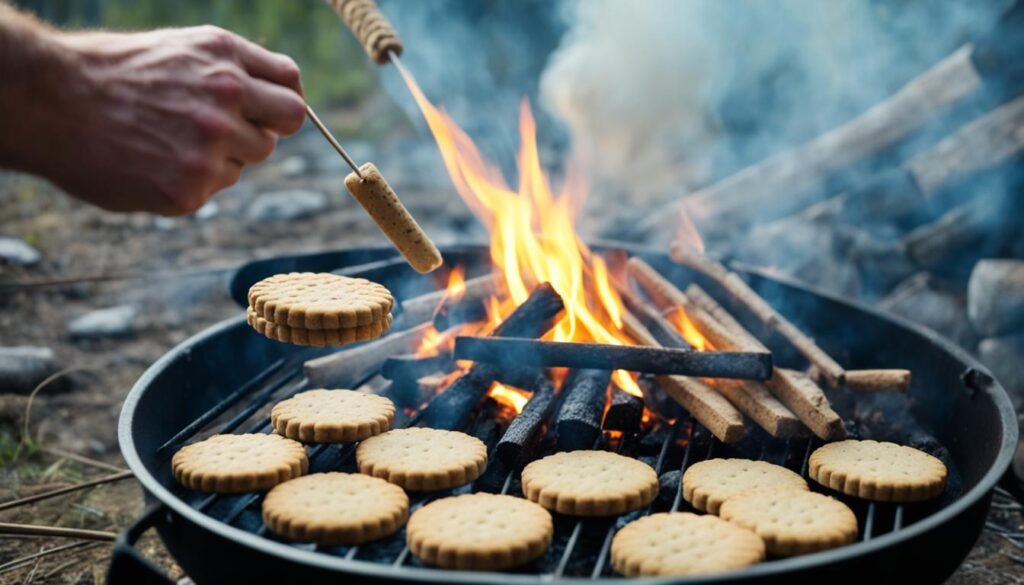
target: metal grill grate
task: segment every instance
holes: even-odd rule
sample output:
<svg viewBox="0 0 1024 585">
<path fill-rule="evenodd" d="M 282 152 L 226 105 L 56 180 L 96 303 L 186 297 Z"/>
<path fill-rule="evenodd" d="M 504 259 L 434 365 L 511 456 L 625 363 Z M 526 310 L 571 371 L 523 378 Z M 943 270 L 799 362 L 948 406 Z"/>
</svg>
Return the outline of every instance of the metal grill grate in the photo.
<svg viewBox="0 0 1024 585">
<path fill-rule="evenodd" d="M 659 422 L 639 435 L 623 436 L 613 442 L 606 432 L 594 449 L 612 448 L 625 455 L 646 459 L 660 475 L 678 469 L 681 474 L 695 462 L 716 457 L 740 457 L 770 461 L 797 471 L 806 478 L 809 455 L 819 443 L 816 439 L 777 440 L 757 430 L 737 445 L 726 445 L 717 440 L 688 414 L 673 423 Z M 646 509 L 609 519 L 578 519 L 556 515 L 554 540 L 543 558 L 512 572 L 554 578 L 565 577 L 594 578 L 615 576 L 610 566 L 610 547 L 616 531 L 627 523 L 649 513 L 664 511 L 693 511 L 682 497 L 682 485 L 678 481 L 672 494 L 664 492 Z M 272 429 L 264 408 L 309 388 L 298 360 L 279 360 L 238 388 L 163 445 L 159 450 L 167 457 L 180 446 L 200 436 L 232 432 L 269 433 Z M 221 522 L 288 545 L 357 562 L 388 564 L 397 567 L 425 567 L 405 546 L 405 531 L 369 545 L 346 547 L 322 547 L 279 540 L 265 529 L 260 510 L 263 494 L 247 494 L 231 496 L 200 494 L 177 487 L 177 495 L 196 509 Z M 491 453 L 489 468 L 477 482 L 451 490 L 424 495 L 410 494 L 411 511 L 437 498 L 483 490 L 520 496 L 518 470 L 508 470 L 492 455 L 500 434 L 484 409 L 462 430 L 483 439 Z M 880 504 L 844 499 L 857 515 L 863 541 L 903 528 L 928 512 L 918 506 Z M 356 472 L 354 445 L 318 444 L 309 448 L 310 472 L 335 471 Z M 359 387 L 377 373 L 371 372 L 351 381 L 350 387 Z M 416 415 L 405 426 L 416 424 Z"/>
</svg>

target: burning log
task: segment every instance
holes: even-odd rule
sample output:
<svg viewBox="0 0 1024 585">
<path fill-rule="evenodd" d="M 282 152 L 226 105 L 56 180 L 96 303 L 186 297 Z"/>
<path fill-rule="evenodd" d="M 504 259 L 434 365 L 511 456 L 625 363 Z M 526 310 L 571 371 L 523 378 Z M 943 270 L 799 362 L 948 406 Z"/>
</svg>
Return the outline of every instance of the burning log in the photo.
<svg viewBox="0 0 1024 585">
<path fill-rule="evenodd" d="M 437 309 L 433 318 L 434 327 L 439 331 L 444 331 L 461 324 L 470 323 L 484 320 L 487 316 L 487 306 L 485 298 L 468 298 L 464 297 L 457 300 L 447 298 Z"/>
<path fill-rule="evenodd" d="M 536 339 L 456 337 L 454 353 L 456 358 L 513 367 L 525 365 L 540 367 L 598 368 L 646 373 L 746 379 L 767 379 L 771 374 L 772 362 L 770 353 L 704 352 L 683 349 L 589 343 L 540 341 Z"/>
<path fill-rule="evenodd" d="M 656 305 L 663 310 L 675 310 L 683 308 L 685 316 L 716 349 L 724 351 L 751 351 L 768 353 L 764 346 L 753 348 L 737 343 L 738 338 L 732 335 L 709 314 L 695 304 L 671 282 L 638 257 L 632 257 L 627 263 L 627 271 L 645 289 Z"/>
<path fill-rule="evenodd" d="M 768 387 L 815 435 L 824 440 L 836 440 L 845 436 L 845 430 L 842 419 L 831 407 L 823 391 L 810 379 L 797 371 L 776 368 L 771 379 L 765 383 Z"/>
<path fill-rule="evenodd" d="M 638 384 L 643 395 L 643 400 L 646 407 L 655 414 L 665 420 L 672 420 L 678 418 L 682 413 L 680 405 L 671 398 L 661 387 L 658 383 L 656 377 L 652 375 L 641 375 L 638 379 Z"/>
<path fill-rule="evenodd" d="M 609 407 L 604 417 L 603 426 L 604 430 L 619 431 L 630 434 L 638 432 L 642 421 L 644 402 L 641 398 L 613 388 Z"/>
<path fill-rule="evenodd" d="M 388 356 L 412 351 L 421 341 L 426 331 L 431 327 L 431 323 L 423 323 L 414 328 L 389 334 L 382 338 L 364 344 L 305 362 L 304 371 L 312 387 L 344 387 L 363 374 L 380 368 Z"/>
<path fill-rule="evenodd" d="M 445 352 L 433 356 L 419 357 L 412 355 L 402 355 L 389 357 L 382 363 L 380 375 L 389 380 L 404 379 L 418 379 L 433 374 L 450 372 L 455 365 L 451 353 Z"/>
<path fill-rule="evenodd" d="M 664 317 L 659 311 L 649 305 L 639 298 L 622 283 L 615 283 L 626 310 L 622 320 L 631 322 L 624 324 L 623 329 L 637 341 L 645 345 L 659 345 L 666 347 L 685 349 L 692 347 Z M 643 330 L 650 339 L 654 339 L 656 343 L 650 343 L 629 332 L 631 329 L 635 331 Z"/>
<path fill-rule="evenodd" d="M 441 304 L 445 302 L 449 295 L 449 291 L 442 289 L 401 302 L 401 313 L 396 319 L 394 327 L 418 325 L 431 320 Z M 460 298 L 467 303 L 471 299 L 485 299 L 494 293 L 498 282 L 496 274 L 489 274 L 467 280 L 464 284 L 464 292 Z M 437 331 L 444 331 L 442 327 Z"/>
<path fill-rule="evenodd" d="M 705 291 L 696 284 L 691 284 L 686 291 L 686 296 L 695 305 L 707 313 L 718 323 L 724 327 L 734 336 L 738 339 L 740 344 L 753 350 L 768 351 L 766 347 L 755 337 L 748 332 L 738 321 Z"/>
<path fill-rule="evenodd" d="M 736 274 L 726 269 L 723 265 L 684 245 L 673 245 L 670 256 L 673 261 L 697 271 L 714 280 L 739 302 L 745 306 L 766 326 L 771 328 L 785 338 L 816 367 L 820 370 L 831 386 L 842 386 L 844 382 L 845 370 L 810 338 L 779 313 Z"/>
<path fill-rule="evenodd" d="M 578 369 L 571 371 L 563 383 L 562 402 L 556 419 L 557 447 L 559 451 L 566 451 L 582 449 L 591 449 L 601 434 L 601 421 L 611 376 L 611 370 Z"/>
<path fill-rule="evenodd" d="M 461 425 L 484 396 L 500 372 L 500 367 L 490 364 L 475 364 L 444 391 L 431 400 L 421 412 L 421 421 L 426 426 L 437 428 L 454 428 Z M 536 337 L 544 334 L 550 329 L 556 316 L 565 308 L 562 299 L 549 283 L 542 283 L 535 288 L 528 299 L 513 311 L 495 330 L 491 335 L 498 336 Z"/>
<path fill-rule="evenodd" d="M 553 383 L 545 376 L 541 376 L 533 386 L 533 394 L 520 413 L 509 425 L 496 447 L 496 455 L 502 462 L 511 467 L 522 463 L 525 458 L 541 435 L 540 431 L 550 415 L 555 402 L 555 389 Z"/>
</svg>

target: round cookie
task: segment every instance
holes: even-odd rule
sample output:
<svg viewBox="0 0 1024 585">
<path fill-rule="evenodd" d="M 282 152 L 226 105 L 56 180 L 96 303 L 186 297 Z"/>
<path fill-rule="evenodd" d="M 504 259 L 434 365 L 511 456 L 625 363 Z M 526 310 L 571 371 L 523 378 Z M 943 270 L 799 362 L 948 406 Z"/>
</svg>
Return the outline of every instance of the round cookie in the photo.
<svg viewBox="0 0 1024 585">
<path fill-rule="evenodd" d="M 533 502 L 512 496 L 483 493 L 475 493 L 436 500 L 413 512 L 407 527 L 407 541 L 410 551 L 425 563 L 445 568 L 468 570 L 499 570 L 519 566 L 542 556 L 552 541 L 553 523 L 550 513 Z"/>
<path fill-rule="evenodd" d="M 305 474 L 308 469 L 308 461 L 305 449 L 302 444 L 276 434 L 242 434 L 238 435 L 216 435 L 202 441 L 185 446 L 175 453 L 172 459 L 172 472 L 178 482 L 192 490 L 227 494 L 266 490 L 278 484 Z"/>
<path fill-rule="evenodd" d="M 317 346 L 344 345 L 357 342 L 366 341 L 379 337 L 389 330 L 392 323 L 392 317 L 389 313 L 380 321 L 372 324 L 333 330 L 310 330 L 280 325 L 267 320 L 257 314 L 250 307 L 247 311 L 247 320 L 250 326 L 264 336 L 274 340 L 298 345 Z"/>
<path fill-rule="evenodd" d="M 356 451 L 357 464 L 361 473 L 384 479 L 410 491 L 430 491 L 448 489 L 471 482 L 480 476 L 487 464 L 487 449 L 483 442 L 462 432 L 417 427 L 393 430 L 361 441 Z"/>
<path fill-rule="evenodd" d="M 682 478 L 684 499 L 698 510 L 716 514 L 724 501 L 737 494 L 765 489 L 772 490 L 794 489 L 805 491 L 809 489 L 805 480 L 798 474 L 786 468 L 765 462 L 742 459 L 712 459 L 694 464 L 687 469 Z"/>
<path fill-rule="evenodd" d="M 303 442 L 334 443 L 359 441 L 390 430 L 395 414 L 395 407 L 392 401 L 384 397 L 351 390 L 335 390 L 317 389 L 300 393 L 275 405 L 270 413 L 273 429 L 280 435 Z"/>
<path fill-rule="evenodd" d="M 313 542 L 322 546 L 343 546 L 363 544 L 394 533 L 404 524 L 408 516 L 409 498 L 402 489 L 383 480 L 360 474 L 329 472 L 311 474 L 278 485 L 269 491 L 263 502 L 263 519 L 268 529 L 275 534 L 294 541 Z"/>
<path fill-rule="evenodd" d="M 643 462 L 611 452 L 579 450 L 557 453 L 528 464 L 522 472 L 522 491 L 527 498 L 552 511 L 572 516 L 609 516 L 618 515 L 641 508 L 653 501 L 658 492 L 658 478 L 653 468 Z"/>
<path fill-rule="evenodd" d="M 809 491 L 784 490 L 752 492 L 737 495 L 726 500 L 718 512 L 721 518 L 754 532 L 764 540 L 768 553 L 777 556 L 793 556 L 837 547 L 854 541 L 858 533 L 857 519 L 851 509 L 841 502 L 830 497 Z"/>
<path fill-rule="evenodd" d="M 936 497 L 944 491 L 948 471 L 941 460 L 919 450 L 893 443 L 868 440 L 847 440 L 824 445 L 813 452 L 809 460 L 809 477 L 822 485 L 851 496 L 883 502 L 918 502 Z"/>
<path fill-rule="evenodd" d="M 760 562 L 765 557 L 765 545 L 760 537 L 748 530 L 712 516 L 676 512 L 655 514 L 641 518 L 626 525 L 614 537 L 611 548 L 612 566 L 620 573 L 628 577 L 688 575 L 708 574 L 738 569 Z"/>
<path fill-rule="evenodd" d="M 257 316 L 277 325 L 307 330 L 331 330 L 348 329 L 380 323 L 390 312 L 395 302 L 391 294 L 384 286 L 365 279 L 346 277 L 329 273 L 288 273 L 275 275 L 253 284 L 248 293 L 249 306 Z"/>
</svg>

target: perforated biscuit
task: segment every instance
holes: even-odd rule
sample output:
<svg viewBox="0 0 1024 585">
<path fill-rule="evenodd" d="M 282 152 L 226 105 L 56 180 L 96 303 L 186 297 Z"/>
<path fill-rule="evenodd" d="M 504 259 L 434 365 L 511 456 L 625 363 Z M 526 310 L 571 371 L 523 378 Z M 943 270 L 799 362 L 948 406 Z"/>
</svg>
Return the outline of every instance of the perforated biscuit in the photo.
<svg viewBox="0 0 1024 585">
<path fill-rule="evenodd" d="M 550 514 L 537 504 L 516 497 L 483 493 L 476 493 L 436 500 L 414 512 L 407 527 L 407 541 L 410 551 L 425 563 L 446 568 L 470 570 L 497 570 L 520 566 L 543 555 L 552 540 L 553 526 Z"/>
<path fill-rule="evenodd" d="M 765 462 L 742 459 L 712 459 L 697 463 L 688 468 L 682 478 L 684 499 L 698 510 L 717 514 L 722 503 L 730 497 L 742 493 L 759 490 L 780 490 L 793 489 L 805 491 L 809 489 L 805 480 L 798 474 L 783 467 Z"/>
<path fill-rule="evenodd" d="M 427 428 L 414 427 L 394 430 L 366 439 L 359 444 L 355 455 L 360 472 L 387 480 L 410 491 L 429 491 L 447 489 L 468 483 L 479 477 L 487 465 L 487 449 L 483 442 L 465 433 Z"/>
<path fill-rule="evenodd" d="M 383 320 L 374 324 L 335 330 L 310 330 L 280 325 L 267 321 L 249 309 L 247 313 L 247 321 L 251 327 L 264 336 L 277 341 L 299 345 L 324 347 L 325 346 L 343 345 L 375 339 L 388 331 L 392 323 L 392 318 L 390 314 L 384 316 Z"/>
<path fill-rule="evenodd" d="M 316 389 L 300 393 L 275 405 L 271 413 L 272 426 L 278 434 L 303 442 L 332 443 L 359 441 L 390 430 L 395 414 L 395 404 L 386 397 L 349 390 L 336 390 Z"/>
<path fill-rule="evenodd" d="M 525 496 L 547 509 L 564 514 L 578 516 L 602 516 L 617 515 L 641 508 L 652 502 L 658 491 L 658 477 L 652 467 L 641 461 L 606 451 L 593 451 L 581 450 L 554 454 L 530 463 L 522 472 L 522 489 Z"/>
<path fill-rule="evenodd" d="M 919 450 L 893 443 L 868 440 L 847 440 L 824 445 L 813 452 L 809 460 L 809 477 L 822 485 L 849 495 L 866 499 L 885 502 L 918 502 L 936 497 L 944 491 L 948 471 L 941 460 Z"/>
<path fill-rule="evenodd" d="M 346 277 L 329 273 L 289 273 L 274 275 L 258 282 L 251 287 L 248 293 L 249 306 L 256 315 L 275 325 L 308 330 L 335 330 L 374 325 L 383 321 L 393 308 L 394 300 L 388 289 L 381 285 L 365 279 Z"/>
<path fill-rule="evenodd" d="M 322 546 L 342 546 L 363 544 L 394 533 L 404 524 L 408 515 L 409 499 L 402 489 L 383 480 L 360 474 L 330 472 L 309 475 L 283 483 L 273 488 L 264 499 L 262 512 L 265 524 L 270 531 L 287 539 L 304 542 L 314 542 Z"/>
<path fill-rule="evenodd" d="M 220 493 L 238 493 L 265 490 L 306 473 L 309 465 L 305 449 L 300 443 L 276 434 L 241 434 L 237 435 L 216 435 L 202 441 L 182 447 L 172 458 L 172 472 L 178 482 L 187 488 L 200 491 Z"/>
<path fill-rule="evenodd" d="M 766 551 L 762 539 L 752 532 L 713 516 L 700 516 L 690 513 L 657 513 L 629 523 L 614 536 L 611 549 L 612 564 L 616 571 L 628 577 L 708 574 L 743 568 L 763 560 Z"/>
<path fill-rule="evenodd" d="M 721 518 L 752 531 L 759 535 L 765 542 L 768 553 L 777 556 L 790 556 L 814 552 L 844 545 L 852 542 L 857 538 L 858 526 L 854 513 L 845 504 L 827 496 L 808 491 L 783 490 L 751 492 L 734 496 L 725 501 L 718 512 Z"/>
</svg>

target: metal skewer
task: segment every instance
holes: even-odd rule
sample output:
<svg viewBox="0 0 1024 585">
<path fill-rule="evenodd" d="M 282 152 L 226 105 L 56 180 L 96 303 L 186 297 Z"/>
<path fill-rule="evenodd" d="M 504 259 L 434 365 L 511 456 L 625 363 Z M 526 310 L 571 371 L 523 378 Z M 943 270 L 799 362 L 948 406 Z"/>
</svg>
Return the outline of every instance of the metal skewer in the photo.
<svg viewBox="0 0 1024 585">
<path fill-rule="evenodd" d="M 307 104 L 306 109 L 308 116 L 314 124 L 332 146 L 341 156 L 351 168 L 361 181 L 365 180 L 357 165 L 318 117 L 311 107 Z"/>
</svg>

